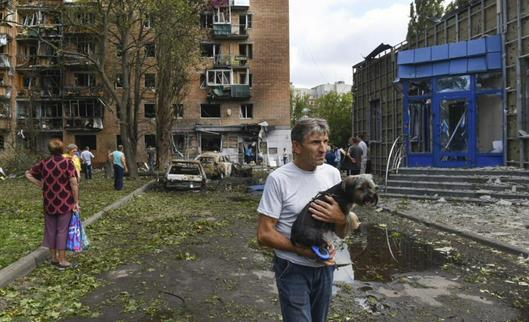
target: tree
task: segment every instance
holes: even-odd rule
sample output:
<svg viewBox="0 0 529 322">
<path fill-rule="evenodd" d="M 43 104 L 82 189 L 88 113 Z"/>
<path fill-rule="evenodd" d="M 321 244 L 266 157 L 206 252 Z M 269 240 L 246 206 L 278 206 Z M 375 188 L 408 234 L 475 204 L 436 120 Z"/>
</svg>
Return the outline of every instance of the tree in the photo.
<svg viewBox="0 0 529 322">
<path fill-rule="evenodd" d="M 455 11 L 468 6 L 472 1 L 473 0 L 454 0 L 447 5 L 445 10 L 445 14 L 451 13 Z"/>
<path fill-rule="evenodd" d="M 157 100 L 156 108 L 157 136 L 157 166 L 165 166 L 169 160 L 172 138 L 172 130 L 175 125 L 176 115 L 182 107 L 181 103 L 188 92 L 191 75 L 200 57 L 199 53 L 201 34 L 198 21 L 199 13 L 202 9 L 202 1 L 170 0 L 155 0 L 152 10 L 153 26 L 156 39 L 155 40 L 158 82 L 156 86 Z"/>
<path fill-rule="evenodd" d="M 291 115 L 291 125 L 294 126 L 297 121 L 303 116 L 310 116 L 311 112 L 311 107 L 309 102 L 310 96 L 307 94 L 294 94 L 291 89 L 290 99 Z"/>
<path fill-rule="evenodd" d="M 351 135 L 352 113 L 352 106 L 353 100 L 352 93 L 339 94 L 333 91 L 321 97 L 316 100 L 316 106 L 313 111 L 314 116 L 322 118 L 328 121 L 330 128 L 330 142 L 335 145 L 340 146 L 346 146 Z"/>
<path fill-rule="evenodd" d="M 408 43 L 417 40 L 422 34 L 436 23 L 436 21 L 442 17 L 444 13 L 443 0 L 414 0 L 410 5 L 410 20 L 408 26 L 407 37 Z"/>
</svg>

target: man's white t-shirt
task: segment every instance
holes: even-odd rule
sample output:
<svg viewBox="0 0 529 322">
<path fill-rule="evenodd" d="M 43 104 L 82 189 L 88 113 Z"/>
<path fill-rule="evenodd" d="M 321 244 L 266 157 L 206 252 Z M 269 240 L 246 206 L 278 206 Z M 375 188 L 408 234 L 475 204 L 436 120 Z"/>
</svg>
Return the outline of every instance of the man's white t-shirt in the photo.
<svg viewBox="0 0 529 322">
<path fill-rule="evenodd" d="M 362 140 L 361 140 L 358 145 L 362 150 L 362 158 L 363 160 L 367 160 L 368 158 L 368 148 L 366 143 Z"/>
<path fill-rule="evenodd" d="M 269 175 L 266 181 L 262 197 L 257 210 L 259 213 L 279 220 L 277 224 L 276 228 L 281 234 L 290 239 L 291 228 L 298 215 L 308 202 L 320 192 L 324 191 L 340 182 L 341 179 L 339 171 L 334 167 L 327 164 L 320 165 L 313 171 L 309 171 L 303 170 L 296 166 L 294 162 L 290 162 L 274 171 Z M 319 261 L 301 256 L 294 253 L 275 249 L 276 256 L 296 264 L 313 267 L 319 267 L 324 265 Z"/>
</svg>

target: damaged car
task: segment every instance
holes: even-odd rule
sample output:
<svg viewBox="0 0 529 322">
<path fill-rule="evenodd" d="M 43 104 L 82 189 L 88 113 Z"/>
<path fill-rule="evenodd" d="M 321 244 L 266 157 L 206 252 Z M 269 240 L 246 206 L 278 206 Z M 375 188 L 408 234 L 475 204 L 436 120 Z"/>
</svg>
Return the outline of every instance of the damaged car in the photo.
<svg viewBox="0 0 529 322">
<path fill-rule="evenodd" d="M 203 167 L 208 178 L 224 178 L 230 176 L 232 171 L 232 164 L 227 156 L 222 155 L 221 153 L 215 152 L 204 152 L 196 157 L 195 160 L 199 161 Z"/>
<path fill-rule="evenodd" d="M 200 162 L 189 160 L 173 160 L 168 168 L 163 180 L 164 187 L 168 189 L 192 190 L 199 189 L 203 189 L 206 187 L 207 179 L 206 174 Z"/>
</svg>

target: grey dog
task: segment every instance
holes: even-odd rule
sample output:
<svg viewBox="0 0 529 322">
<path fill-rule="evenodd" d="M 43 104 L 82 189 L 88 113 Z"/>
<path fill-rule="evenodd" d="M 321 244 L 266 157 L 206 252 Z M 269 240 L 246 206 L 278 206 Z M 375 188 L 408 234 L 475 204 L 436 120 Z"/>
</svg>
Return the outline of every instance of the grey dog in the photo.
<svg viewBox="0 0 529 322">
<path fill-rule="evenodd" d="M 378 187 L 374 182 L 371 174 L 361 174 L 363 175 L 349 176 L 345 178 L 341 182 L 325 191 L 318 193 L 303 209 L 298 215 L 292 227 L 290 238 L 293 244 L 310 247 L 317 246 L 322 250 L 328 246 L 324 236 L 329 232 L 335 232 L 335 225 L 330 223 L 326 223 L 313 218 L 309 210 L 310 204 L 316 200 L 321 200 L 326 201 L 325 195 L 333 197 L 339 205 L 342 211 L 345 215 L 348 223 L 351 223 L 351 219 L 350 210 L 354 204 L 365 206 L 375 206 L 378 202 Z"/>
</svg>

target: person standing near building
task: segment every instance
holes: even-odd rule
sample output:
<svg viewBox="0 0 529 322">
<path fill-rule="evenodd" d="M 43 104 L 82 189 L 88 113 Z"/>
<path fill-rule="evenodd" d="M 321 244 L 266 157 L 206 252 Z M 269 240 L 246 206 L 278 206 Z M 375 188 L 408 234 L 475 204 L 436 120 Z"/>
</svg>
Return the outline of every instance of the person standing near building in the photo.
<svg viewBox="0 0 529 322">
<path fill-rule="evenodd" d="M 348 159 L 347 175 L 357 175 L 361 173 L 361 163 L 363 152 L 359 145 L 360 141 L 357 137 L 352 137 L 350 141 L 351 145 L 350 146 L 345 157 Z"/>
<path fill-rule="evenodd" d="M 287 164 L 288 160 L 288 154 L 286 148 L 283 149 L 282 157 L 283 165 Z"/>
<path fill-rule="evenodd" d="M 112 161 L 113 165 L 114 173 L 114 186 L 115 190 L 123 190 L 123 181 L 125 173 L 128 172 L 127 164 L 125 156 L 123 152 L 123 145 L 118 145 L 118 149 L 109 154 L 108 158 Z"/>
<path fill-rule="evenodd" d="M 154 173 L 156 162 L 156 147 L 150 146 L 150 144 L 147 148 L 148 162 L 149 171 L 150 173 Z"/>
<path fill-rule="evenodd" d="M 95 157 L 91 151 L 90 150 L 89 146 L 86 146 L 81 155 L 80 157 L 83 163 L 85 175 L 86 180 L 91 179 L 92 179 L 92 161 Z"/>
<path fill-rule="evenodd" d="M 342 154 L 340 150 L 341 150 L 337 145 L 333 151 L 335 155 L 335 160 L 336 168 L 340 169 L 342 160 Z"/>
<path fill-rule="evenodd" d="M 369 152 L 368 147 L 365 141 L 365 134 L 361 134 L 358 139 L 359 139 L 359 143 L 358 145 L 362 150 L 362 156 L 360 168 L 360 174 L 364 174 L 366 173 L 366 169 L 368 158 L 368 154 Z"/>
<path fill-rule="evenodd" d="M 48 142 L 48 148 L 51 155 L 48 159 L 43 160 L 34 165 L 30 170 L 26 171 L 25 176 L 30 182 L 42 189 L 43 194 L 44 212 L 44 235 L 43 246 L 49 248 L 51 256 L 51 263 L 62 269 L 72 266 L 66 259 L 66 244 L 70 220 L 73 212 L 79 210 L 79 189 L 77 175 L 75 167 L 71 159 L 63 157 L 64 143 L 58 139 L 53 139 Z"/>
<path fill-rule="evenodd" d="M 317 259 L 311 249 L 292 244 L 290 236 L 292 226 L 297 216 L 305 206 L 316 194 L 333 186 L 341 181 L 340 174 L 336 168 L 324 163 L 328 143 L 329 125 L 324 119 L 302 118 L 291 131 L 293 161 L 271 173 L 266 180 L 263 195 L 258 207 L 259 219 L 257 237 L 259 244 L 275 249 L 274 269 L 283 319 L 283 321 L 326 321 L 331 299 L 335 249 L 330 248 L 331 258 L 324 262 Z M 336 201 L 329 195 L 327 202 L 318 200 L 311 204 L 310 210 L 314 218 L 335 225 L 338 236 L 344 238 L 349 227 L 345 217 Z M 357 217 L 353 217 L 352 229 L 357 227 Z"/>
<path fill-rule="evenodd" d="M 66 148 L 66 153 L 63 154 L 63 157 L 70 159 L 71 159 L 74 165 L 77 175 L 78 180 L 80 181 L 81 175 L 80 176 L 81 170 L 81 161 L 78 155 L 78 149 L 77 145 L 73 144 L 69 144 Z"/>
</svg>

